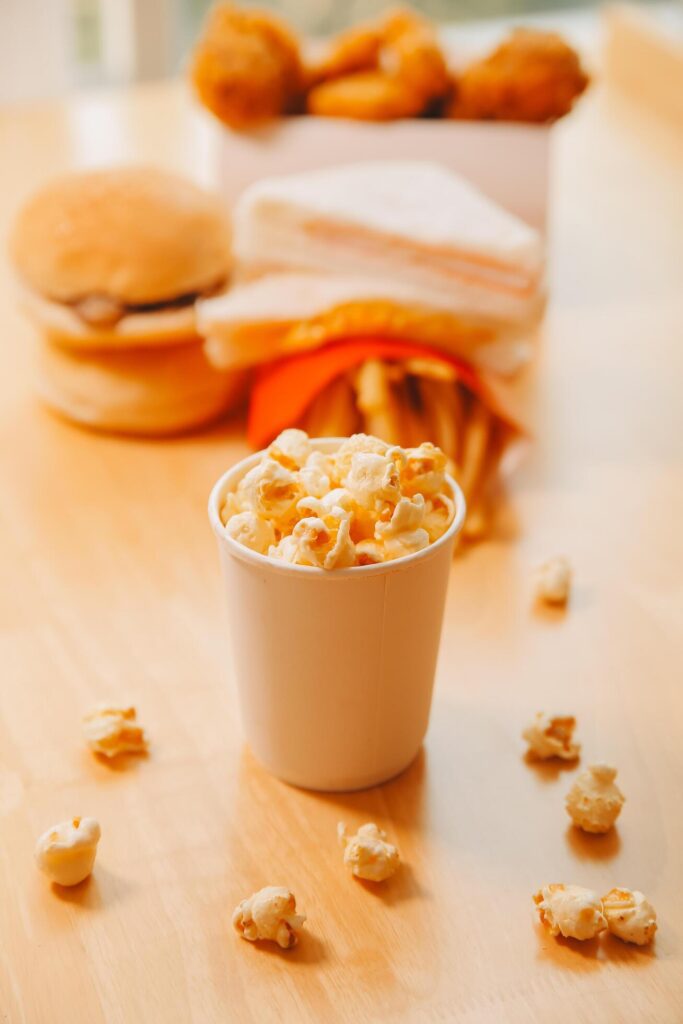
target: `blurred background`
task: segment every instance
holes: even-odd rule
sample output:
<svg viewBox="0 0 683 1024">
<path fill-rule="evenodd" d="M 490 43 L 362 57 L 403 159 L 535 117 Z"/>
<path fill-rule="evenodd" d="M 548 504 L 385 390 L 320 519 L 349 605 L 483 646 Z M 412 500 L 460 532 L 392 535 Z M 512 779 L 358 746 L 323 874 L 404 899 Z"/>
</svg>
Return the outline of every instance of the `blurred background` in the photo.
<svg viewBox="0 0 683 1024">
<path fill-rule="evenodd" d="M 180 70 L 211 0 L 0 0 L 0 103 L 35 100 L 93 86 L 116 85 L 171 76 Z M 457 23 L 498 19 L 543 21 L 544 13 L 557 23 L 557 16 L 567 4 L 567 0 L 415 0 L 414 5 L 441 22 Z M 322 36 L 396 4 L 389 0 L 263 0 L 251 6 L 268 7 L 282 14 L 301 31 Z M 593 0 L 570 0 L 573 11 L 591 12 L 599 5 Z"/>
</svg>

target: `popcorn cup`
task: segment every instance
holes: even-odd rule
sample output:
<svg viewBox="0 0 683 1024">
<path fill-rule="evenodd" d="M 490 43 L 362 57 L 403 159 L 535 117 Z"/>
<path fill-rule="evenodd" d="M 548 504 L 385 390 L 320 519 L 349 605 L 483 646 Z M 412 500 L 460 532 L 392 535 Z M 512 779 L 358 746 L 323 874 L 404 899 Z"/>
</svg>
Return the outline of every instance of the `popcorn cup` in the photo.
<svg viewBox="0 0 683 1024">
<path fill-rule="evenodd" d="M 417 755 L 428 727 L 434 677 L 454 542 L 465 518 L 465 500 L 454 480 L 446 478 L 456 506 L 453 522 L 441 538 L 421 551 L 390 562 L 345 569 L 326 570 L 287 563 L 253 552 L 228 536 L 219 516 L 225 497 L 264 453 L 256 453 L 234 466 L 218 480 L 209 498 L 209 518 L 217 537 L 227 595 L 232 652 L 243 725 L 249 747 L 269 771 L 286 782 L 309 789 L 335 791 L 362 789 L 384 782 L 404 770 Z M 325 438 L 310 442 L 319 450 L 333 452 L 343 440 Z"/>
</svg>

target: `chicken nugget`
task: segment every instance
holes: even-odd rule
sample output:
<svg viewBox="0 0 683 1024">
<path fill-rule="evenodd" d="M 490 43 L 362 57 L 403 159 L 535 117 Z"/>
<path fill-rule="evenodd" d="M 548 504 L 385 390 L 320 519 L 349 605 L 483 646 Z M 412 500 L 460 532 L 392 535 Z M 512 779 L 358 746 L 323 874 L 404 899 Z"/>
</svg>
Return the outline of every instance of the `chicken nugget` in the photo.
<svg viewBox="0 0 683 1024">
<path fill-rule="evenodd" d="M 399 80 L 380 71 L 363 72 L 322 83 L 311 90 L 307 98 L 307 108 L 310 114 L 334 117 L 343 117 L 371 121 L 381 121 L 412 117 L 420 113 L 424 106 L 424 99 L 412 89 Z"/>
<path fill-rule="evenodd" d="M 381 68 L 412 90 L 421 98 L 423 106 L 430 102 L 443 97 L 449 90 L 450 82 L 446 64 L 432 31 L 428 27 L 407 31 L 398 35 L 390 46 L 386 45 L 381 52 Z"/>
<path fill-rule="evenodd" d="M 450 83 L 445 61 L 434 30 L 430 22 L 409 8 L 392 11 L 385 19 L 382 34 L 384 43 L 380 56 L 380 68 L 397 78 L 420 94 L 426 103 L 442 97 L 448 92 Z"/>
<path fill-rule="evenodd" d="M 256 10 L 241 10 L 228 3 L 220 3 L 210 12 L 192 58 L 190 75 L 200 101 L 222 121 L 235 128 L 244 128 L 286 112 L 292 107 L 302 86 L 302 66 L 297 42 L 284 23 L 267 13 Z"/>
<path fill-rule="evenodd" d="M 306 81 L 312 86 L 331 79 L 347 76 L 358 72 L 376 69 L 378 65 L 380 48 L 382 44 L 382 34 L 379 25 L 368 24 L 347 30 L 323 45 L 317 57 L 311 61 L 306 69 Z"/>
<path fill-rule="evenodd" d="M 587 87 L 589 79 L 582 67 L 577 53 L 557 34 L 519 28 L 489 56 L 469 66 L 455 84 L 455 94 L 446 116 L 463 119 L 489 119 L 538 122 L 552 121 L 568 113 L 574 101 Z"/>
</svg>

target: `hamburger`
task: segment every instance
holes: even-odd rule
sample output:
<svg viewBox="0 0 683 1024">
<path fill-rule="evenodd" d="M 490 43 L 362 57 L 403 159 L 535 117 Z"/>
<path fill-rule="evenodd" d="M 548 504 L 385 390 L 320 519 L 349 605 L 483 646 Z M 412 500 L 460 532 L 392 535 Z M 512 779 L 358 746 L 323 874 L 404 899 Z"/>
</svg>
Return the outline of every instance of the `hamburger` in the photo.
<svg viewBox="0 0 683 1024">
<path fill-rule="evenodd" d="M 17 275 L 21 305 L 41 336 L 39 392 L 49 406 L 69 419 L 92 428 L 132 434 L 159 435 L 179 432 L 211 421 L 237 403 L 242 393 L 242 374 L 218 370 L 206 360 L 196 325 L 196 301 L 222 293 L 231 271 L 231 232 L 228 217 L 219 200 L 183 178 L 151 167 L 135 166 L 76 173 L 55 180 L 31 198 L 18 215 L 10 240 L 10 256 Z"/>
</svg>

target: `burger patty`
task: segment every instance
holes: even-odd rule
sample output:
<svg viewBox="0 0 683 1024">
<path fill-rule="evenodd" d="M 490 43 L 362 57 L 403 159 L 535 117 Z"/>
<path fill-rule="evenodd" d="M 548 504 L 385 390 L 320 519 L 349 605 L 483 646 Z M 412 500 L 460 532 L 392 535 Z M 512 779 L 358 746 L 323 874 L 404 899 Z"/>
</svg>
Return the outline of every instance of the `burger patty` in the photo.
<svg viewBox="0 0 683 1024">
<path fill-rule="evenodd" d="M 85 323 L 96 328 L 112 328 L 126 316 L 134 314 L 143 314 L 190 307 L 199 299 L 212 296 L 220 292 L 225 285 L 225 278 L 205 289 L 154 302 L 129 304 L 105 294 L 94 293 L 66 303 Z"/>
</svg>

